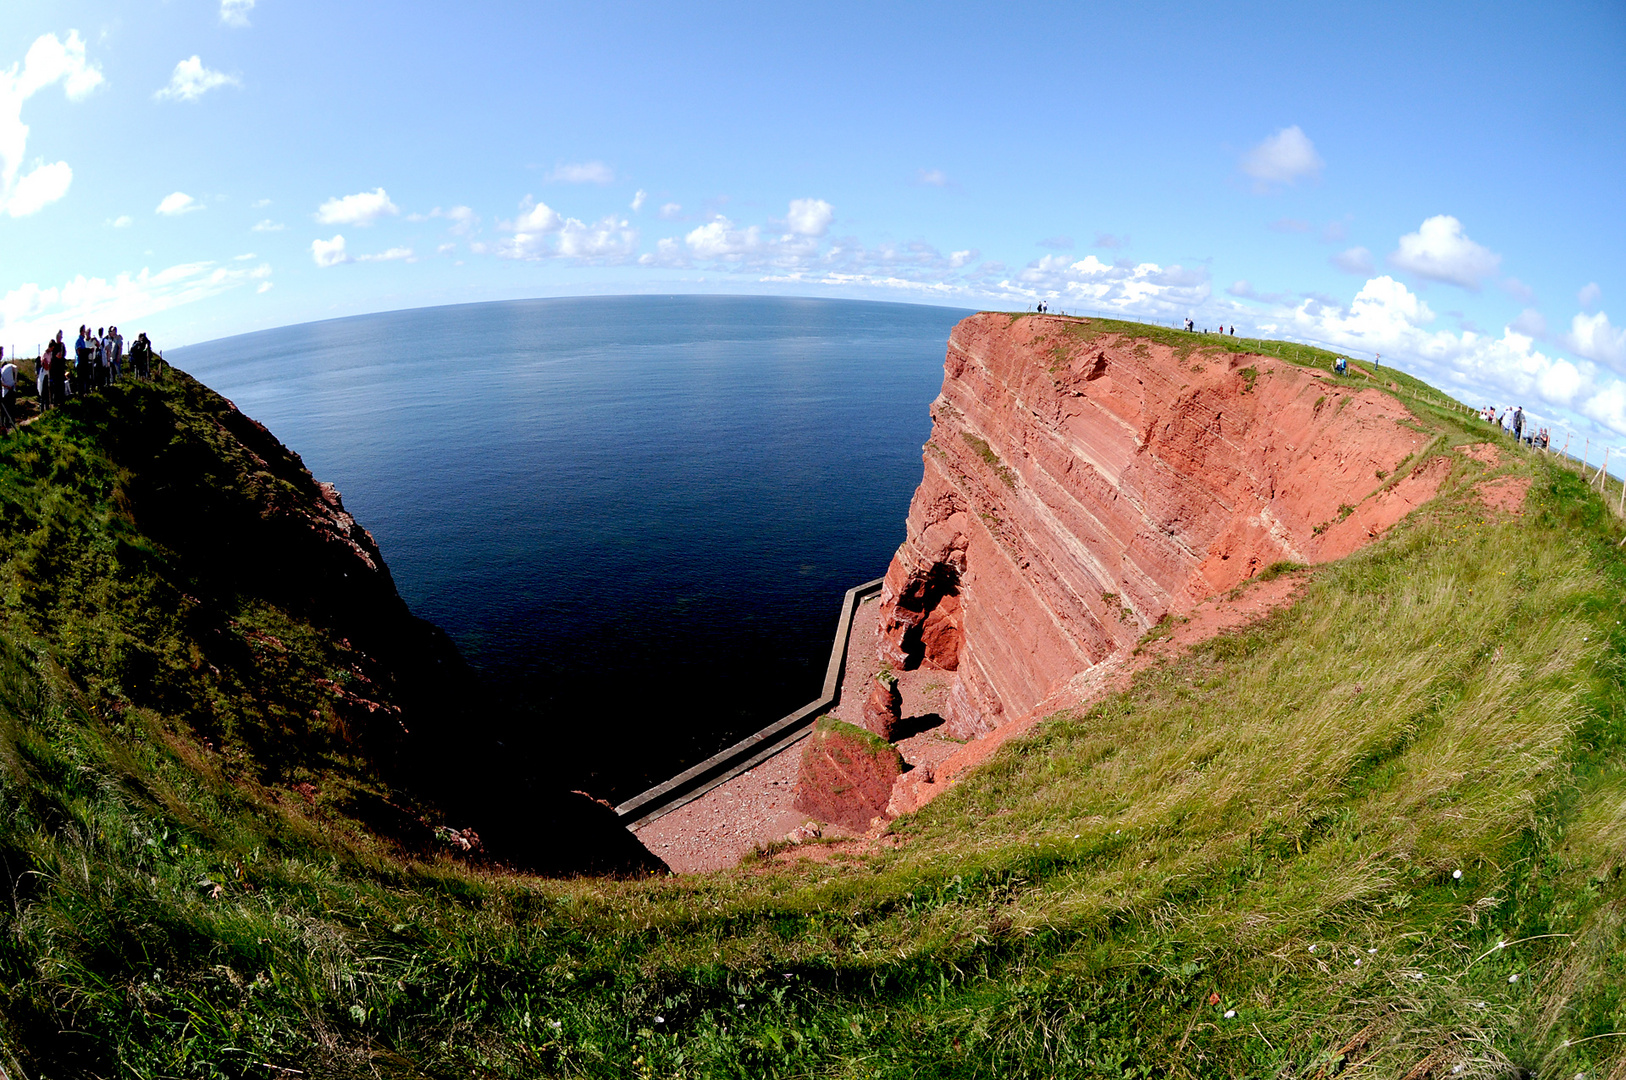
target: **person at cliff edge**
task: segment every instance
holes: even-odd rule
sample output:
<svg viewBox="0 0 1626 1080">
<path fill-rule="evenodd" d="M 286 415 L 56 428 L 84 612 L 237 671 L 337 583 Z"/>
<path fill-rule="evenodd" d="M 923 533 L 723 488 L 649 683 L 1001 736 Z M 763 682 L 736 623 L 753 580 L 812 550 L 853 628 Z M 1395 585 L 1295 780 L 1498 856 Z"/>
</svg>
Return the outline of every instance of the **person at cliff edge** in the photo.
<svg viewBox="0 0 1626 1080">
<path fill-rule="evenodd" d="M 57 336 L 49 380 L 50 403 L 54 406 L 61 406 L 66 398 L 68 382 L 66 347 L 60 330 Z"/>
<path fill-rule="evenodd" d="M 7 428 L 15 426 L 16 404 L 16 390 L 18 370 L 15 364 L 4 356 L 4 348 L 0 346 L 0 422 Z"/>
</svg>

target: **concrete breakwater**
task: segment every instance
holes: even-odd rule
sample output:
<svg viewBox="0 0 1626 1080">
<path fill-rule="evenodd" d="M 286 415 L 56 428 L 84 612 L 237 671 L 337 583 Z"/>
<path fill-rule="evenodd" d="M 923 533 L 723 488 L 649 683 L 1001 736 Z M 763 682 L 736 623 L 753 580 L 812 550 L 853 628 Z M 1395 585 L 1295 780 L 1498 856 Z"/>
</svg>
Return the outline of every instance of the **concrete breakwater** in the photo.
<svg viewBox="0 0 1626 1080">
<path fill-rule="evenodd" d="M 614 807 L 617 815 L 631 828 L 644 826 L 798 743 L 810 732 L 817 717 L 837 703 L 848 654 L 848 642 L 854 612 L 864 599 L 880 591 L 881 577 L 851 588 L 845 593 L 820 696 L 812 701 L 662 783 L 648 789 Z"/>
</svg>

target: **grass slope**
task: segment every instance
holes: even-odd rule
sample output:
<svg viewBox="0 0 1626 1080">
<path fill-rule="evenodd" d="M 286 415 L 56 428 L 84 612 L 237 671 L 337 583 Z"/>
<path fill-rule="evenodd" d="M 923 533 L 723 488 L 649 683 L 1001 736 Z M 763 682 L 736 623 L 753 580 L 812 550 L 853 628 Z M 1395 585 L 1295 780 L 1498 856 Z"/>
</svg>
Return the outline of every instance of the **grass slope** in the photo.
<svg viewBox="0 0 1626 1080">
<path fill-rule="evenodd" d="M 0 655 L 0 853 L 9 889 L 0 917 L 0 1061 L 12 1075 L 261 1076 L 265 1075 L 771 1077 L 1329 1076 L 1360 1064 L 1374 1075 L 1498 1076 L 1623 1077 L 1626 1067 L 1626 696 L 1625 559 L 1615 519 L 1579 477 L 1547 460 L 1516 454 L 1501 470 L 1534 481 L 1523 517 L 1488 515 L 1470 493 L 1487 471 L 1447 448 L 1475 436 L 1472 423 L 1445 411 L 1423 415 L 1456 465 L 1441 495 L 1371 548 L 1306 576 L 1298 601 L 1262 623 L 1144 672 L 1127 691 L 1045 724 L 894 830 L 898 847 L 787 863 L 767 857 L 706 877 L 551 881 L 411 859 L 288 822 L 251 786 L 198 769 L 192 737 L 161 708 L 110 715 L 84 660 L 64 665 L 61 630 L 17 629 Z"/>
</svg>

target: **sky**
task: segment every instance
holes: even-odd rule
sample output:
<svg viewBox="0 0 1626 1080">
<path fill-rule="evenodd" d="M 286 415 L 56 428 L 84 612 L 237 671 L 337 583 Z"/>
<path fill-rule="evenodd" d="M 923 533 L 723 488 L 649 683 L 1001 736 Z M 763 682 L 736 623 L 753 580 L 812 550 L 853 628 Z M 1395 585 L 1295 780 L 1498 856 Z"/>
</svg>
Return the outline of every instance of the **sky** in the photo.
<svg viewBox="0 0 1626 1080">
<path fill-rule="evenodd" d="M 295 3 L 285 0 L 7 0 L 0 12 L 0 343 L 29 355 L 52 331 L 113 322 L 166 348 L 279 325 L 428 305 L 541 296 L 698 292 L 765 293 L 1020 309 L 1034 305 L 1311 341 L 1398 365 L 1474 404 L 1522 405 L 1542 422 L 1611 441 L 1626 438 L 1626 4 L 1218 4 L 690 3 Z"/>
</svg>

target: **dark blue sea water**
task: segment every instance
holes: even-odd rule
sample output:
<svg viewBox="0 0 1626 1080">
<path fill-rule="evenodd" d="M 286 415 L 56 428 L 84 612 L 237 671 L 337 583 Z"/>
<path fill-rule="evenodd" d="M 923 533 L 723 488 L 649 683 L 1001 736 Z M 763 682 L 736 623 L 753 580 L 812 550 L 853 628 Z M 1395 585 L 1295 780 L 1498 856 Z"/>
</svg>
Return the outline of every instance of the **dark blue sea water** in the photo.
<svg viewBox="0 0 1626 1080">
<path fill-rule="evenodd" d="M 681 296 L 556 299 L 439 307 L 286 327 L 168 351 L 167 356 L 266 425 L 344 496 L 347 508 L 374 534 L 411 610 L 445 629 L 509 705 L 484 733 L 510 753 L 532 756 L 536 771 L 614 799 L 637 792 L 817 695 L 843 591 L 883 572 L 903 533 L 950 327 L 968 312 L 916 305 L 756 297 Z"/>
</svg>

